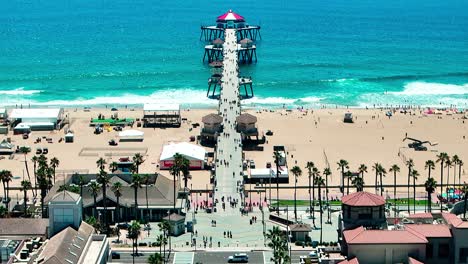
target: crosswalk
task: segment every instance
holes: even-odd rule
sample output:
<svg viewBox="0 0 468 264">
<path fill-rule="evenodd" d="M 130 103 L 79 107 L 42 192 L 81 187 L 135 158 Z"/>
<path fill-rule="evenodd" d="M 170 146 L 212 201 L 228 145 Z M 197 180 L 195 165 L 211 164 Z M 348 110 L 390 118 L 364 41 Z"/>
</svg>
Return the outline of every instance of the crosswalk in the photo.
<svg viewBox="0 0 468 264">
<path fill-rule="evenodd" d="M 192 252 L 176 252 L 174 257 L 173 264 L 192 264 L 194 260 L 194 253 Z"/>
</svg>

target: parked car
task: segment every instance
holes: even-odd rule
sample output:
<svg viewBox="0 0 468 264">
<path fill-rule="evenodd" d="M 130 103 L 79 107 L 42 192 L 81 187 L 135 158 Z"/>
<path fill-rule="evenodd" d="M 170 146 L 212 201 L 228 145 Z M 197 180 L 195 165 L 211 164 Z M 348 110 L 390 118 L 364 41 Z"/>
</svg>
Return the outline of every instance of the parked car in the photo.
<svg viewBox="0 0 468 264">
<path fill-rule="evenodd" d="M 129 228 L 130 224 L 126 223 L 120 223 L 116 225 L 118 226 L 117 227 L 120 229 L 125 229 L 125 230 Z"/>
<path fill-rule="evenodd" d="M 228 257 L 228 262 L 231 263 L 247 263 L 248 261 L 248 255 L 245 253 L 236 253 L 235 255 L 231 256 Z"/>
<path fill-rule="evenodd" d="M 120 253 L 116 252 L 112 252 L 111 254 L 111 258 L 114 259 L 120 259 Z"/>
</svg>

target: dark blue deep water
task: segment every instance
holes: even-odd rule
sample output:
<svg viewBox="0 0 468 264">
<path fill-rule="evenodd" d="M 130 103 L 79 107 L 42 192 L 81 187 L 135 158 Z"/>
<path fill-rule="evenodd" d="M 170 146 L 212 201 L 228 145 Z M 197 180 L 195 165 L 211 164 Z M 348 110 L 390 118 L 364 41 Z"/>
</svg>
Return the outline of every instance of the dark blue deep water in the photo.
<svg viewBox="0 0 468 264">
<path fill-rule="evenodd" d="M 257 43 L 258 63 L 241 67 L 242 74 L 253 77 L 257 97 L 244 103 L 257 106 L 286 106 L 332 104 L 356 106 L 387 104 L 455 105 L 466 108 L 468 103 L 468 0 L 397 0 L 393 1 L 381 0 L 296 0 L 286 1 L 270 0 L 185 1 L 115 0 L 3 0 L 0 7 L 0 105 L 30 104 L 79 105 L 97 105 L 140 104 L 144 102 L 179 102 L 188 107 L 200 107 L 215 105 L 214 101 L 204 98 L 210 68 L 202 62 L 204 43 L 199 40 L 201 24 L 213 24 L 217 16 L 231 9 L 244 16 L 250 24 L 260 24 L 263 39 Z"/>
</svg>

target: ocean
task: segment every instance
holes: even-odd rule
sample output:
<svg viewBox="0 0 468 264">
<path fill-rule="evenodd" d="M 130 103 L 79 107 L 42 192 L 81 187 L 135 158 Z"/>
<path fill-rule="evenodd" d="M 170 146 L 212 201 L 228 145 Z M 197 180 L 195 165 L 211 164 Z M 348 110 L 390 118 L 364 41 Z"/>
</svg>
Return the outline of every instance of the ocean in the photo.
<svg viewBox="0 0 468 264">
<path fill-rule="evenodd" d="M 216 17 L 230 9 L 246 18 L 250 25 L 261 25 L 262 40 L 257 42 L 258 63 L 240 67 L 241 75 L 253 77 L 255 97 L 242 102 L 250 107 L 319 107 L 324 104 L 354 107 L 418 104 L 425 106 L 454 106 L 467 109 L 468 102 L 468 0 L 392 0 L 330 0 L 326 1 L 308 0 L 279 1 L 275 0 L 180 1 L 118 0 L 2 0 L 0 15 L 0 105 L 21 105 L 106 106 L 139 105 L 145 102 L 176 102 L 191 108 L 214 107 L 217 101 L 206 98 L 207 80 L 210 75 L 210 67 L 202 62 L 204 42 L 200 41 L 200 26 L 214 24 Z"/>
</svg>

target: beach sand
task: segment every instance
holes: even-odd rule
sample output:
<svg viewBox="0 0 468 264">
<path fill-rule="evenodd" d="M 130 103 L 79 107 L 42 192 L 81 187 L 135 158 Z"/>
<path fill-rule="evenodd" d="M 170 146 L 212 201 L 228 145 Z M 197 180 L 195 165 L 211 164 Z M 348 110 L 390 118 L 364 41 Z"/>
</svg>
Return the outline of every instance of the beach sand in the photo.
<svg viewBox="0 0 468 264">
<path fill-rule="evenodd" d="M 258 117 L 258 126 L 260 133 L 272 130 L 275 134 L 268 137 L 263 151 L 245 151 L 245 158 L 254 160 L 257 168 L 265 168 L 267 162 L 273 162 L 273 145 L 284 145 L 288 154 L 287 162 L 290 170 L 295 164 L 302 168 L 303 174 L 298 180 L 298 185 L 307 185 L 308 179 L 305 167 L 307 161 L 313 161 L 320 171 L 329 165 L 333 173 L 330 179 L 330 185 L 338 185 L 340 181 L 340 172 L 336 163 L 341 159 L 348 160 L 351 171 L 356 171 L 360 164 L 365 163 L 369 169 L 364 179 L 366 184 L 374 184 L 374 173 L 371 166 L 378 161 L 388 170 L 393 163 L 401 167 L 397 184 L 405 184 L 407 172 L 404 163 L 405 159 L 414 159 L 415 169 L 421 173 L 416 183 L 424 183 L 427 177 L 427 172 L 424 168 L 425 161 L 429 159 L 436 160 L 436 155 L 440 152 L 446 152 L 451 156 L 457 154 L 465 163 L 468 159 L 468 120 L 462 119 L 463 114 L 424 115 L 422 111 L 416 110 L 411 114 L 396 113 L 390 118 L 385 116 L 386 110 L 374 109 L 317 109 L 305 111 L 294 110 L 290 111 L 279 110 L 245 110 Z M 165 176 L 171 177 L 168 171 L 160 171 L 157 165 L 163 145 L 172 142 L 189 142 L 190 136 L 199 136 L 200 128 L 192 128 L 191 123 L 201 123 L 201 117 L 209 113 L 216 113 L 216 109 L 181 110 L 182 117 L 187 119 L 180 128 L 134 128 L 145 132 L 144 142 L 120 142 L 118 147 L 112 147 L 107 144 L 110 139 L 117 139 L 118 131 L 106 131 L 98 136 L 94 134 L 94 128 L 89 126 L 90 118 L 96 118 L 100 112 L 107 117 L 111 116 L 110 110 L 93 108 L 90 112 L 85 112 L 81 109 L 66 109 L 75 138 L 74 143 L 58 143 L 59 138 L 64 136 L 64 130 L 49 132 L 32 132 L 29 139 L 24 140 L 20 135 L 10 135 L 13 144 L 21 146 L 28 145 L 33 149 L 27 156 L 30 173 L 32 178 L 33 165 L 31 161 L 37 147 L 48 147 L 49 151 L 48 158 L 57 157 L 60 161 L 56 180 L 59 185 L 64 175 L 79 172 L 97 172 L 96 160 L 100 157 L 104 157 L 108 164 L 120 158 L 117 150 L 129 153 L 122 148 L 137 148 L 147 152 L 144 156 L 145 161 L 140 168 L 141 173 L 159 172 Z M 25 172 L 24 155 L 20 154 L 11 159 L 0 159 L 0 168 L 11 170 L 15 178 L 10 186 L 19 186 Z M 417 151 L 407 148 L 408 141 L 403 142 L 406 133 L 410 137 L 439 143 L 425 151 Z M 205 189 L 209 181 L 209 171 L 191 171 L 193 177 L 188 185 L 195 189 Z M 119 118 L 142 118 L 141 109 L 118 110 Z M 106 150 L 94 151 L 97 156 L 84 156 L 79 154 L 85 148 L 101 148 Z M 352 111 L 356 123 L 343 123 L 343 116 L 346 111 Z M 280 190 L 280 198 L 287 199 L 293 198 L 293 189 Z M 34 145 L 35 138 L 43 136 L 53 138 L 53 143 L 42 142 Z M 306 189 L 298 190 L 298 199 L 305 199 L 309 196 Z M 438 182 L 440 178 L 440 167 L 438 163 L 432 174 Z M 383 184 L 393 184 L 393 174 L 387 173 Z M 465 168 L 462 173 L 462 182 L 467 180 L 468 175 Z M 402 195 L 407 192 L 405 187 L 398 192 Z M 289 186 L 294 186 L 291 172 Z M 451 182 L 453 182 L 453 167 L 450 171 Z M 447 168 L 444 172 L 445 183 L 447 176 Z M 14 198 L 16 194 L 13 190 L 10 195 Z M 330 193 L 337 195 L 337 189 Z M 205 148 L 212 153 L 213 148 Z M 275 189 L 271 197 L 276 197 Z M 353 193 L 356 188 L 349 188 Z M 422 187 L 418 192 L 424 193 Z M 23 195 L 19 193 L 20 200 Z"/>
</svg>

